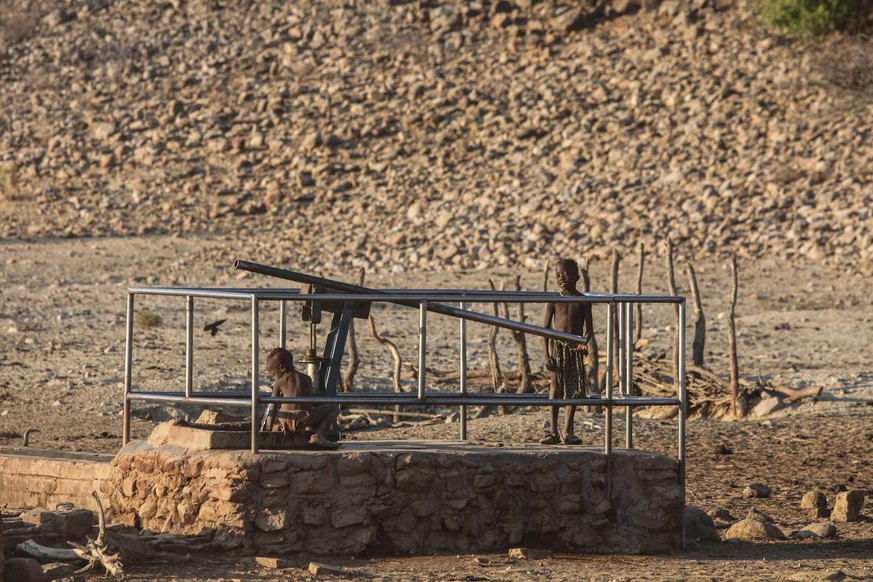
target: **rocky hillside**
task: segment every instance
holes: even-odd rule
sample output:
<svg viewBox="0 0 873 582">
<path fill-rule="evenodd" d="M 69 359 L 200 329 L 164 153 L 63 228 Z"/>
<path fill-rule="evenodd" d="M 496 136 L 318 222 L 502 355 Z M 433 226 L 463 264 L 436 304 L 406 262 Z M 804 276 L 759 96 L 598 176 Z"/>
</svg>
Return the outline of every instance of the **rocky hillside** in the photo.
<svg viewBox="0 0 873 582">
<path fill-rule="evenodd" d="M 275 243 L 271 258 L 305 268 L 449 269 L 518 264 L 532 267 L 557 254 L 600 256 L 672 238 L 688 256 L 802 257 L 847 262 L 866 270 L 873 264 L 873 106 L 863 90 L 840 90 L 827 78 L 843 64 L 764 33 L 743 0 L 668 0 L 640 5 L 640 0 L 604 0 L 595 5 L 555 0 L 325 0 L 321 1 L 99 0 L 59 2 L 22 17 L 21 4 L 6 0 L 0 78 L 0 239 L 210 232 L 251 249 Z"/>
</svg>

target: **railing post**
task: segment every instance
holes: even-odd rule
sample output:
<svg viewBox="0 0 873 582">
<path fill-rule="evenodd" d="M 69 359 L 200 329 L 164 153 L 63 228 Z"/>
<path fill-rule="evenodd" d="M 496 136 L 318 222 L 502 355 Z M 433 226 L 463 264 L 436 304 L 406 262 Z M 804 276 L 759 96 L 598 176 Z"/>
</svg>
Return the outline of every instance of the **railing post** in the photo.
<svg viewBox="0 0 873 582">
<path fill-rule="evenodd" d="M 612 481 L 612 448 L 613 426 L 613 381 L 614 345 L 615 303 L 611 301 L 607 304 L 606 349 L 605 381 L 606 407 L 605 430 L 606 435 L 604 451 L 607 462 L 606 472 L 607 478 L 607 499 L 611 499 Z"/>
<path fill-rule="evenodd" d="M 259 383 L 258 381 L 259 371 L 259 301 L 257 295 L 251 295 L 251 330 L 252 335 L 251 344 L 252 351 L 251 358 L 251 453 L 258 453 L 258 436 L 259 424 L 258 420 L 259 398 Z"/>
<path fill-rule="evenodd" d="M 420 300 L 419 339 L 419 360 L 418 389 L 418 399 L 421 400 L 425 398 L 425 376 L 426 354 L 426 344 L 427 306 L 427 300 Z"/>
<path fill-rule="evenodd" d="M 686 482 L 686 431 L 687 409 L 687 396 L 685 372 L 685 352 L 686 336 L 685 331 L 686 307 L 684 299 L 679 305 L 678 316 L 678 346 L 679 352 L 677 360 L 677 369 L 679 393 L 679 418 L 678 468 L 683 510 L 685 506 Z M 685 548 L 685 528 L 683 519 L 682 532 L 682 547 Z"/>
<path fill-rule="evenodd" d="M 134 314 L 134 294 L 128 291 L 126 330 L 125 334 L 126 340 L 125 351 L 124 374 L 123 422 L 122 433 L 123 446 L 127 445 L 131 439 L 131 431 L 130 420 L 131 404 L 129 396 L 132 388 L 132 360 L 133 338 Z"/>
<path fill-rule="evenodd" d="M 186 298 L 186 366 L 185 389 L 185 394 L 186 398 L 191 398 L 193 391 L 193 361 L 194 339 L 193 320 L 194 322 L 194 297 L 189 295 Z"/>
<path fill-rule="evenodd" d="M 467 352 L 466 329 L 466 320 L 463 318 L 459 318 L 460 324 L 460 392 L 463 397 L 467 394 Z M 467 430 L 467 406 L 462 404 L 460 407 L 460 438 L 463 442 L 468 439 Z M 465 310 L 465 303 L 460 301 L 459 308 Z"/>
</svg>

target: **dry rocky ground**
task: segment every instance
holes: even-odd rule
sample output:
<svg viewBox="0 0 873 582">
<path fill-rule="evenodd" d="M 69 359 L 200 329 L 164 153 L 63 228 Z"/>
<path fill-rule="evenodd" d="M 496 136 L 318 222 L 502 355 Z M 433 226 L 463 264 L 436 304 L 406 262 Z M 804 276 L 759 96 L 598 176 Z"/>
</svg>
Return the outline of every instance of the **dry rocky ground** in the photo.
<svg viewBox="0 0 873 582">
<path fill-rule="evenodd" d="M 232 271 L 234 257 L 281 265 L 351 281 L 364 266 L 371 286 L 479 287 L 520 274 L 524 288 L 540 289 L 542 263 L 561 254 L 592 258 L 593 289 L 608 288 L 607 256 L 614 247 L 628 255 L 642 241 L 650 250 L 670 235 L 678 245 L 680 269 L 694 259 L 708 319 L 708 363 L 724 376 L 729 253 L 740 255 L 739 342 L 741 374 L 795 387 L 823 386 L 820 401 L 795 404 L 766 417 L 733 422 L 698 419 L 689 424 L 688 502 L 741 518 L 752 506 L 769 513 L 788 534 L 810 522 L 799 502 L 805 491 L 824 490 L 831 505 L 839 488 L 873 489 L 869 340 L 873 309 L 873 208 L 869 40 L 834 39 L 814 50 L 764 32 L 745 1 L 606 2 L 590 8 L 559 0 L 378 2 L 62 1 L 0 0 L 0 403 L 0 434 L 33 432 L 33 447 L 113 452 L 120 444 L 125 290 L 129 285 L 246 286 L 279 284 Z M 855 579 L 873 576 L 873 524 L 869 500 L 861 521 L 838 524 L 836 540 L 697 543 L 671 557 L 566 556 L 524 563 L 493 555 L 323 559 L 386 579 Z M 247 385 L 248 306 L 204 300 L 197 303 L 197 326 L 226 317 L 218 335 L 197 334 L 195 386 L 221 389 Z M 137 308 L 160 315 L 161 325 L 137 333 L 135 384 L 145 389 L 182 387 L 184 302 L 142 299 Z M 133 569 L 129 579 L 279 579 L 305 577 L 303 570 L 275 573 L 224 555 L 185 566 L 154 564 Z M 544 414 L 529 412 L 470 421 L 471 438 L 493 442 L 528 441 L 538 436 Z M 456 434 L 457 424 L 411 422 L 349 433 L 352 438 L 446 438 Z M 389 387 L 390 363 L 381 348 L 359 331 L 363 359 L 359 388 Z M 428 362 L 431 374 L 455 367 L 456 327 L 435 317 Z M 675 421 L 639 419 L 636 445 L 668 453 L 675 451 Z M 414 359 L 414 316 L 380 308 L 376 321 Z M 672 333 L 669 309 L 644 312 L 644 334 L 654 355 L 665 351 Z M 169 409 L 137 406 L 133 436 L 145 436 Z M 662 256 L 647 263 L 644 289 L 665 292 Z M 602 417 L 582 414 L 578 423 L 588 445 L 600 444 Z M 484 329 L 471 328 L 472 367 L 487 365 Z M 773 488 L 767 499 L 744 499 L 740 492 L 753 481 Z M 264 345 L 276 336 L 275 309 L 264 309 Z M 633 291 L 634 259 L 622 266 L 620 290 Z M 305 329 L 295 322 L 289 342 L 296 352 L 306 345 Z M 505 365 L 514 360 L 512 341 L 499 336 Z M 540 366 L 539 342 L 530 342 L 536 369 Z"/>
</svg>

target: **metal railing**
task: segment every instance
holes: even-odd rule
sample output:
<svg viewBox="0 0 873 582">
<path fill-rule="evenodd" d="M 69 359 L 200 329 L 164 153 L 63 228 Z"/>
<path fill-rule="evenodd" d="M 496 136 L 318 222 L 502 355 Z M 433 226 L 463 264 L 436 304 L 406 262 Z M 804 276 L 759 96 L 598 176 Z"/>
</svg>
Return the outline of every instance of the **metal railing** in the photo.
<svg viewBox="0 0 873 582">
<path fill-rule="evenodd" d="M 601 406 L 605 409 L 605 455 L 611 455 L 613 444 L 613 412 L 616 407 L 625 409 L 626 423 L 625 447 L 633 449 L 633 409 L 642 406 L 676 406 L 678 410 L 678 468 L 683 497 L 685 488 L 685 438 L 687 403 L 685 380 L 685 298 L 673 296 L 587 293 L 580 296 L 562 296 L 548 293 L 511 291 L 427 290 L 381 290 L 377 293 L 359 294 L 302 293 L 297 289 L 131 287 L 128 291 L 124 383 L 123 444 L 130 442 L 131 402 L 135 400 L 220 406 L 249 407 L 251 414 L 251 452 L 258 453 L 259 411 L 263 404 L 292 402 L 303 404 L 338 404 L 435 405 L 460 407 L 460 439 L 467 440 L 466 406 L 475 405 L 558 406 L 572 405 Z M 284 348 L 286 333 L 286 302 L 317 301 L 352 302 L 388 302 L 417 303 L 419 310 L 418 390 L 414 393 L 372 392 L 285 398 L 262 394 L 259 386 L 260 302 L 279 302 L 279 342 Z M 606 347 L 606 394 L 574 399 L 551 399 L 541 394 L 497 393 L 470 393 L 467 389 L 467 320 L 557 340 L 580 342 L 587 338 L 550 329 L 466 309 L 468 303 L 574 303 L 607 304 Z M 251 304 L 251 391 L 195 392 L 193 386 L 194 337 L 193 320 L 195 298 L 243 300 Z M 183 296 L 186 302 L 186 367 L 184 392 L 154 392 L 133 390 L 132 383 L 134 315 L 136 295 Z M 675 360 L 676 397 L 648 397 L 633 395 L 633 305 L 638 304 L 674 304 L 678 334 L 678 356 Z M 428 310 L 459 318 L 459 392 L 427 391 L 425 374 Z M 612 379 L 618 369 L 618 398 Z"/>
</svg>

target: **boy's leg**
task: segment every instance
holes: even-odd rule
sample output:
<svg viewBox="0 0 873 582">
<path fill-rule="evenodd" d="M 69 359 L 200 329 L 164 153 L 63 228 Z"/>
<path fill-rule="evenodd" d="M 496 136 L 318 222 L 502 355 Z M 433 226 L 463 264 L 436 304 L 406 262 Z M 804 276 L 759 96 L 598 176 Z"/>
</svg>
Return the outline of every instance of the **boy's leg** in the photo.
<svg viewBox="0 0 873 582">
<path fill-rule="evenodd" d="M 540 441 L 541 444 L 560 444 L 560 437 L 558 431 L 558 426 L 559 406 L 549 406 L 551 423 L 549 431 L 546 434 Z M 552 401 L 557 397 L 557 376 L 553 371 L 551 374 L 551 379 L 549 397 Z"/>
<path fill-rule="evenodd" d="M 317 406 L 310 411 L 310 416 L 309 423 L 312 429 L 318 434 L 325 436 L 327 431 L 336 420 L 339 413 L 339 405 L 322 404 Z"/>
<path fill-rule="evenodd" d="M 581 439 L 574 434 L 574 419 L 576 408 L 576 406 L 571 405 L 566 407 L 565 414 L 564 436 L 563 441 L 564 444 L 581 444 Z"/>
</svg>

